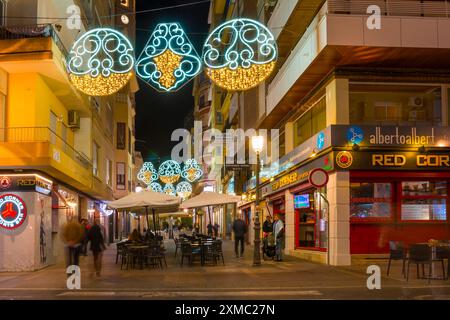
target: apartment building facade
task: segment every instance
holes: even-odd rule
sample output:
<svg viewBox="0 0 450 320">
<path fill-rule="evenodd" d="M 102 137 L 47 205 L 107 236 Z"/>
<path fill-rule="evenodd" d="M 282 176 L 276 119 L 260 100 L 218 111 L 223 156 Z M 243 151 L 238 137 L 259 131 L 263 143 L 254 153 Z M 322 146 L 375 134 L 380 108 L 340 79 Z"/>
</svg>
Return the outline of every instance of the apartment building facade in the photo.
<svg viewBox="0 0 450 320">
<path fill-rule="evenodd" d="M 0 38 L 1 101 L 0 116 L 0 178 L 2 185 L 0 191 L 1 209 L 23 209 L 24 222 L 17 229 L 2 228 L 0 236 L 0 269 L 13 271 L 26 270 L 36 270 L 64 259 L 64 245 L 61 239 L 61 228 L 67 221 L 85 218 L 92 222 L 97 217 L 105 228 L 105 240 L 109 243 L 121 238 L 129 217 L 117 214 L 106 209 L 107 202 L 127 194 L 133 187 L 134 122 L 135 110 L 134 93 L 138 88 L 134 77 L 127 86 L 116 94 L 106 97 L 89 97 L 81 93 L 70 83 L 66 69 L 66 58 L 73 43 L 84 32 L 97 27 L 109 27 L 118 29 L 134 38 L 134 1 L 72 1 L 40 0 L 30 1 L 12 0 L 2 5 L 3 17 Z M 78 28 L 72 28 L 70 23 L 76 23 L 78 14 L 81 22 Z M 127 25 L 120 19 L 123 14 L 129 17 Z"/>
<path fill-rule="evenodd" d="M 332 265 L 350 265 L 353 259 L 387 255 L 390 241 L 403 241 L 407 244 L 449 238 L 448 187 L 450 173 L 447 159 L 450 145 L 448 92 L 450 67 L 448 62 L 450 23 L 447 1 L 407 1 L 283 0 L 279 1 L 235 1 L 234 17 L 252 17 L 265 24 L 275 36 L 279 50 L 277 66 L 271 77 L 258 87 L 243 93 L 232 93 L 230 107 L 220 105 L 229 124 L 236 123 L 240 128 L 279 129 L 279 159 L 273 171 L 273 164 L 263 164 L 260 193 L 262 200 L 260 207 L 263 216 L 278 214 L 285 221 L 286 233 L 285 253 Z M 255 208 L 254 170 L 247 174 L 239 210 L 252 227 Z M 319 167 L 328 173 L 328 184 L 316 188 L 310 181 L 310 173 Z M 235 183 L 236 171 L 223 170 L 222 188 L 229 191 L 231 183 Z M 245 12 L 245 6 L 254 13 Z"/>
</svg>

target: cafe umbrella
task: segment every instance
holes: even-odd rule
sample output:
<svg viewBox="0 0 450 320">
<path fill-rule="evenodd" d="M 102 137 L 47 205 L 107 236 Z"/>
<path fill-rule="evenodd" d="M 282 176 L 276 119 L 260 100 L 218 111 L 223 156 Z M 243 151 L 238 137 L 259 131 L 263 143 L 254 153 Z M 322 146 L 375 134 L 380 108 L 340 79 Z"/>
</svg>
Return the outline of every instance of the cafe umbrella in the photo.
<svg viewBox="0 0 450 320">
<path fill-rule="evenodd" d="M 207 207 L 208 209 L 209 220 L 211 224 L 211 218 L 210 207 L 217 205 L 223 205 L 233 203 L 237 203 L 241 201 L 241 197 L 221 193 L 205 191 L 196 196 L 193 197 L 183 202 L 180 206 L 181 209 L 190 209 L 202 207 Z"/>
<path fill-rule="evenodd" d="M 116 209 L 138 210 L 144 208 L 148 225 L 149 225 L 148 218 L 148 214 L 150 209 L 152 212 L 155 235 L 156 233 L 156 214 L 161 213 L 178 212 L 181 199 L 179 197 L 168 195 L 164 193 L 159 193 L 148 190 L 138 192 L 133 192 L 126 196 L 120 199 L 113 201 L 108 204 L 109 207 L 118 210 Z"/>
</svg>

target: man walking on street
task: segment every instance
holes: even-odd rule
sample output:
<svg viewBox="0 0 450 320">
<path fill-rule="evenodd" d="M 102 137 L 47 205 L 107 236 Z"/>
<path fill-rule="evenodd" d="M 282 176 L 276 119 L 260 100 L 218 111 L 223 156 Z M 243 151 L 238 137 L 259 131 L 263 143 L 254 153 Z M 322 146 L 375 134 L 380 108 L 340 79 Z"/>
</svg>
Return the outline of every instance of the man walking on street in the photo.
<svg viewBox="0 0 450 320">
<path fill-rule="evenodd" d="M 282 251 L 284 248 L 284 224 L 282 220 L 280 219 L 278 215 L 274 216 L 273 230 L 276 243 L 276 252 L 275 261 L 282 261 Z"/>
<path fill-rule="evenodd" d="M 242 221 L 241 216 L 237 216 L 239 217 L 234 221 L 233 225 L 233 229 L 235 240 L 235 250 L 236 256 L 237 258 L 242 257 L 243 257 L 244 251 L 244 242 L 245 234 L 246 234 L 248 230 L 247 226 L 243 220 Z M 239 241 L 240 243 L 240 257 L 238 251 Z"/>
<path fill-rule="evenodd" d="M 89 232 L 89 240 L 91 243 L 90 248 L 93 253 L 94 259 L 94 266 L 96 274 L 99 278 L 101 276 L 102 262 L 102 258 L 103 252 L 106 248 L 104 241 L 104 237 L 102 233 L 102 229 L 101 229 L 99 220 L 95 218 L 94 226 L 92 226 Z"/>
</svg>

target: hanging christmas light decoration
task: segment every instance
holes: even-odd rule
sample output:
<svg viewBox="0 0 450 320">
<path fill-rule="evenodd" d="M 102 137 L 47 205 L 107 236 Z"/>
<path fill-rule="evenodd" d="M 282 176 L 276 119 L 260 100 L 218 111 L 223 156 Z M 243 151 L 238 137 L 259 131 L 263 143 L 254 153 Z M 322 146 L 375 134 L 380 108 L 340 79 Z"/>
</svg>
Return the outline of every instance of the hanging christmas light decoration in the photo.
<svg viewBox="0 0 450 320">
<path fill-rule="evenodd" d="M 161 164 L 159 168 L 159 172 L 160 180 L 165 183 L 167 184 L 171 184 L 175 183 L 179 180 L 181 173 L 181 169 L 180 165 L 176 162 L 172 160 L 167 160 Z"/>
<path fill-rule="evenodd" d="M 163 188 L 162 187 L 158 182 L 152 182 L 152 184 L 151 182 L 149 186 L 148 184 L 147 190 L 152 190 L 150 191 L 161 193 L 163 192 Z"/>
<path fill-rule="evenodd" d="M 181 26 L 177 23 L 163 23 L 158 24 L 141 54 L 138 59 L 136 69 L 137 75 L 155 89 L 162 92 L 176 91 L 184 85 L 199 73 L 201 69 L 201 60 L 198 55 Z"/>
<path fill-rule="evenodd" d="M 151 162 L 145 162 L 138 173 L 137 178 L 148 186 L 153 182 L 157 180 L 158 180 L 158 173 Z"/>
<path fill-rule="evenodd" d="M 110 95 L 118 91 L 126 85 L 132 76 L 132 72 L 135 62 L 133 47 L 128 39 L 121 33 L 115 30 L 108 28 L 96 28 L 82 35 L 74 44 L 68 55 L 67 66 L 70 80 L 77 89 L 90 96 L 105 96 Z"/>
<path fill-rule="evenodd" d="M 216 28 L 212 32 L 208 37 L 203 48 L 203 61 L 205 65 L 207 75 L 219 86 L 231 91 L 240 91 L 247 90 L 256 86 L 267 78 L 273 72 L 277 58 L 277 44 L 273 35 L 268 28 L 254 20 L 241 18 L 227 21 Z"/>
<path fill-rule="evenodd" d="M 181 174 L 182 177 L 192 183 L 199 179 L 203 174 L 203 172 L 200 166 L 195 159 L 189 159 L 185 161 L 183 170 Z"/>
<path fill-rule="evenodd" d="M 183 181 L 176 185 L 176 191 L 177 195 L 183 198 L 186 198 L 190 196 L 192 192 L 192 187 L 190 183 L 186 181 Z"/>
<path fill-rule="evenodd" d="M 171 185 L 170 183 L 164 186 L 163 192 L 169 195 L 176 196 L 176 190 L 172 183 Z"/>
</svg>

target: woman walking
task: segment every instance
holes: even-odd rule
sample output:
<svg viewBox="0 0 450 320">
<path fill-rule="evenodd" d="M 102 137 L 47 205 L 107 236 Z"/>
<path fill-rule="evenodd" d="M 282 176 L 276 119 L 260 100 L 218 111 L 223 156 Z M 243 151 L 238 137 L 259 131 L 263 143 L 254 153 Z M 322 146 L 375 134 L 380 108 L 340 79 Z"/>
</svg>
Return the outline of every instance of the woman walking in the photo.
<svg viewBox="0 0 450 320">
<path fill-rule="evenodd" d="M 88 237 L 90 242 L 90 248 L 93 253 L 94 261 L 94 266 L 96 274 L 99 278 L 101 276 L 102 262 L 103 251 L 107 248 L 104 243 L 104 239 L 102 234 L 98 219 L 95 219 L 94 225 L 90 228 Z"/>
</svg>

